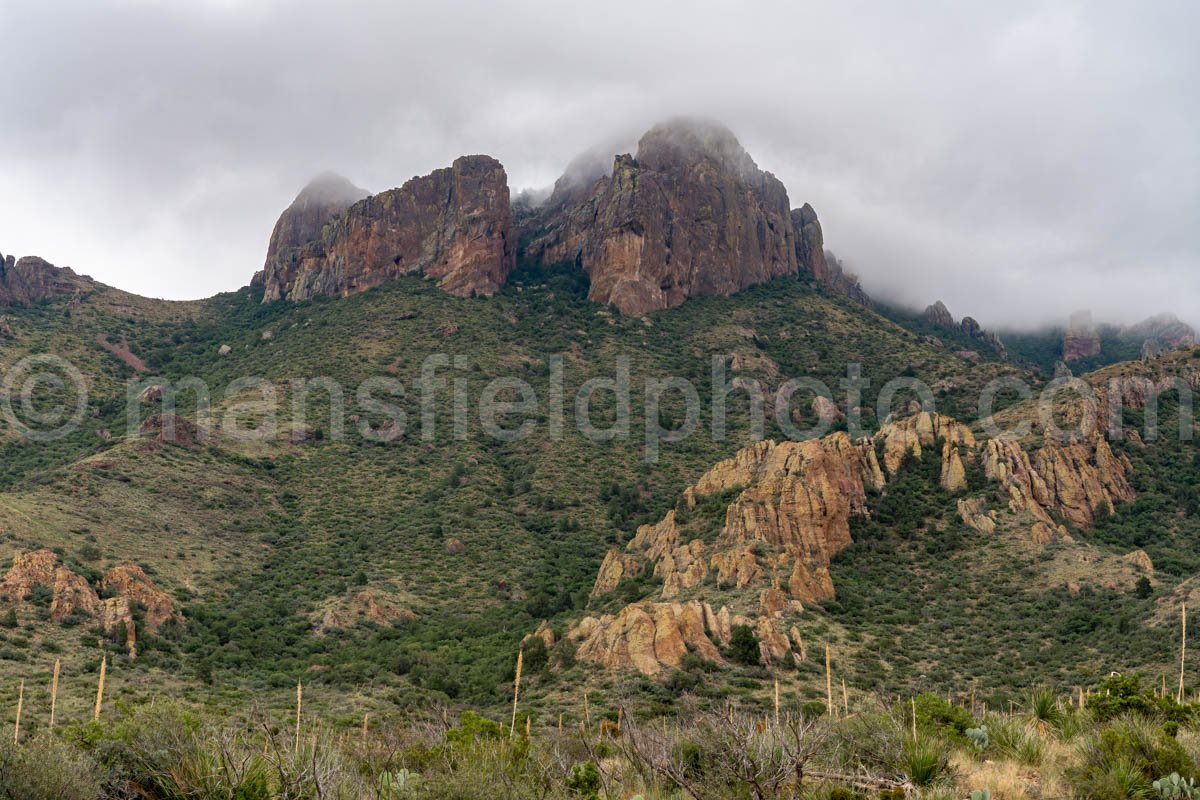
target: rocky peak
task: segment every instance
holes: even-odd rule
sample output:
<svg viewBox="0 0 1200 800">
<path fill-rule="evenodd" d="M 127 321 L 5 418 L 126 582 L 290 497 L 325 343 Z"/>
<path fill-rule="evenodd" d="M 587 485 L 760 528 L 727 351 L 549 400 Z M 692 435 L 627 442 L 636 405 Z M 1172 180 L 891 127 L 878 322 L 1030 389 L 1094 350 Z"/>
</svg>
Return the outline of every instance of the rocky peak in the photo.
<svg viewBox="0 0 1200 800">
<path fill-rule="evenodd" d="M 955 320 L 951 313 L 942 301 L 940 299 L 926 308 L 923 315 L 926 320 L 932 324 L 938 327 L 950 329 L 957 327 Z"/>
<path fill-rule="evenodd" d="M 546 263 L 573 262 L 585 270 L 591 280 L 590 299 L 615 306 L 624 314 L 637 315 L 675 306 L 694 295 L 729 295 L 754 284 L 798 272 L 796 234 L 786 190 L 776 177 L 759 169 L 731 132 L 716 124 L 677 120 L 653 128 L 640 139 L 636 156 L 627 154 L 614 158 L 610 175 L 593 183 L 583 201 L 564 207 L 565 198 L 582 196 L 578 182 L 561 182 L 537 225 L 539 232 L 527 246 L 527 254 Z"/>
<path fill-rule="evenodd" d="M 992 331 L 984 329 L 979 322 L 972 317 L 968 316 L 963 317 L 961 322 L 957 321 L 944 303 L 940 300 L 926 307 L 923 314 L 925 320 L 936 327 L 952 331 L 956 331 L 972 339 L 979 339 L 989 344 L 1001 359 L 1007 359 L 1007 350 L 999 335 Z"/>
<path fill-rule="evenodd" d="M 1196 332 L 1191 326 L 1181 321 L 1173 314 L 1163 312 L 1122 330 L 1122 336 L 1136 340 L 1143 340 L 1144 349 L 1156 355 L 1196 345 Z"/>
<path fill-rule="evenodd" d="M 856 276 L 844 270 L 842 265 L 835 255 L 824 248 L 823 231 L 816 213 L 810 204 L 805 203 L 802 207 L 791 211 L 791 220 L 796 232 L 797 263 L 800 270 L 809 272 L 815 280 L 867 307 L 873 307 L 871 299 L 862 288 Z"/>
<path fill-rule="evenodd" d="M 300 192 L 278 220 L 270 238 L 265 267 L 265 274 L 277 273 L 286 268 L 286 263 L 276 263 L 281 259 L 287 259 L 292 251 L 321 238 L 323 228 L 337 216 L 356 202 L 369 196 L 369 192 L 353 185 L 347 179 L 333 173 L 325 173 L 316 177 Z"/>
<path fill-rule="evenodd" d="M 28 256 L 17 259 L 11 255 L 0 258 L 0 306 L 26 305 L 71 296 L 91 284 L 90 279 L 78 275 L 69 268 L 55 266 L 37 256 Z"/>
<path fill-rule="evenodd" d="M 1069 324 L 1064 336 L 1062 348 L 1062 360 L 1067 363 L 1083 360 L 1099 355 L 1101 350 L 1101 341 L 1099 333 L 1093 321 L 1091 312 L 1086 309 L 1072 313 Z"/>
<path fill-rule="evenodd" d="M 642 166 L 655 171 L 680 172 L 688 170 L 705 161 L 713 163 L 718 169 L 748 182 L 761 182 L 773 176 L 761 171 L 731 131 L 723 125 L 707 121 L 688 118 L 679 118 L 655 126 L 645 133 L 638 143 L 637 160 Z"/>
<path fill-rule="evenodd" d="M 492 295 L 504 285 L 513 266 L 515 253 L 507 179 L 503 166 L 490 156 L 474 155 L 457 158 L 451 166 L 411 180 L 401 187 L 353 201 L 359 190 L 340 178 L 324 177 L 302 192 L 276 225 L 263 275 L 264 303 L 280 299 L 303 300 L 319 295 L 344 296 L 378 286 L 402 274 L 417 273 L 436 280 L 443 289 L 458 296 Z"/>
</svg>

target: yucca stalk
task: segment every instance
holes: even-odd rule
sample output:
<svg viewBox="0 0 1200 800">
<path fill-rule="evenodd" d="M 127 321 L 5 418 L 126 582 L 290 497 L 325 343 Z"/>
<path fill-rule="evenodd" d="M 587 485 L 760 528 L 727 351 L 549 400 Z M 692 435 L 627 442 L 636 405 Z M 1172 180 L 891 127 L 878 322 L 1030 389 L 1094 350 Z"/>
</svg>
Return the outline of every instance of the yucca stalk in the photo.
<svg viewBox="0 0 1200 800">
<path fill-rule="evenodd" d="M 827 705 L 829 716 L 836 718 L 836 708 L 833 701 L 831 666 L 831 652 L 830 647 L 827 643 L 825 647 L 826 681 L 827 687 Z"/>
<path fill-rule="evenodd" d="M 23 706 L 24 684 L 25 686 L 24 678 L 20 682 L 14 729 L 14 743 L 19 743 L 20 737 L 20 729 Z"/>
<path fill-rule="evenodd" d="M 774 684 L 774 710 L 775 724 L 778 726 L 780 718 L 780 685 L 778 679 L 775 679 Z"/>
<path fill-rule="evenodd" d="M 512 718 L 510 729 L 510 738 L 515 735 L 515 726 L 518 709 L 520 686 L 522 674 L 523 662 L 523 649 L 519 649 L 515 673 Z"/>
<path fill-rule="evenodd" d="M 364 713 L 364 716 L 362 728 L 362 740 L 365 745 L 368 737 L 369 721 L 369 713 Z"/>
<path fill-rule="evenodd" d="M 1186 619 L 1186 601 L 1181 605 L 1181 632 L 1182 630 L 1179 688 L 1177 698 L 1177 703 L 1182 703 L 1184 692 L 1185 665 L 1187 636 Z"/>
<path fill-rule="evenodd" d="M 49 726 L 52 730 L 55 724 L 57 698 L 61 669 L 61 659 L 57 657 L 53 669 L 51 691 L 51 700 Z"/>
<path fill-rule="evenodd" d="M 106 678 L 106 671 L 107 657 L 105 653 L 102 658 L 93 718 L 93 721 L 98 721 L 100 717 Z"/>
<path fill-rule="evenodd" d="M 295 728 L 295 736 L 294 749 L 298 752 L 300 745 L 303 696 L 302 681 L 298 680 L 297 684 L 296 693 Z"/>
</svg>

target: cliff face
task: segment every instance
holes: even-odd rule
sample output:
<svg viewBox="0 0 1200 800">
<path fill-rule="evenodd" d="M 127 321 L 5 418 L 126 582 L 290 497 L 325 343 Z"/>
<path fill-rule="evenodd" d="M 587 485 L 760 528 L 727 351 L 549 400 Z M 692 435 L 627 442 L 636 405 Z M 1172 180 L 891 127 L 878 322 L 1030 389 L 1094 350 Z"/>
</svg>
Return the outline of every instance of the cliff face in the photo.
<svg viewBox="0 0 1200 800">
<path fill-rule="evenodd" d="M 0 256 L 0 306 L 26 305 L 71 296 L 91 283 L 89 279 L 78 276 L 72 269 L 57 267 L 36 256 L 28 256 L 17 259 L 13 255 Z"/>
<path fill-rule="evenodd" d="M 851 518 L 868 514 L 867 491 L 885 491 L 908 457 L 932 453 L 940 462 L 940 484 L 951 493 L 968 490 L 967 468 L 974 465 L 1007 492 L 1012 512 L 1026 512 L 1031 547 L 1069 536 L 1059 519 L 1081 527 L 1092 525 L 1097 515 L 1135 497 L 1129 482 L 1130 464 L 1114 454 L 1100 435 L 1085 441 L 1049 442 L 1030 454 L 1015 441 L 978 439 L 970 428 L 946 416 L 923 412 L 884 425 L 874 437 L 853 442 L 844 432 L 805 442 L 758 442 L 717 464 L 683 492 L 683 512 L 670 511 L 658 524 L 642 526 L 623 551 L 614 549 L 606 555 L 591 595 L 601 601 L 625 579 L 650 570 L 662 581 L 658 596 L 627 606 L 615 614 L 584 618 L 568 631 L 581 659 L 614 669 L 633 669 L 649 675 L 677 666 L 689 650 L 719 662 L 732 625 L 747 625 L 755 631 L 764 663 L 803 659 L 803 644 L 793 622 L 805 605 L 836 596 L 829 568 L 833 558 L 851 543 Z M 705 498 L 735 491 L 716 540 L 688 539 L 681 518 Z M 966 526 L 984 534 L 995 533 L 997 514 L 982 498 L 962 497 L 957 508 Z M 704 600 L 715 591 L 729 600 L 717 612 Z"/>
<path fill-rule="evenodd" d="M 282 295 L 282 287 L 294 282 L 297 250 L 321 239 L 324 227 L 330 223 L 341 213 L 360 200 L 368 197 L 371 193 L 357 187 L 341 176 L 326 174 L 316 178 L 305 187 L 279 218 L 271 235 L 263 275 L 265 280 L 269 277 L 268 300 L 278 300 Z"/>
<path fill-rule="evenodd" d="M 323 217 L 354 195 L 353 187 L 343 184 L 338 192 L 306 198 L 304 191 L 276 225 L 264 272 L 264 303 L 281 299 L 302 300 L 321 295 L 345 296 L 379 285 L 402 274 L 417 273 L 436 280 L 441 288 L 458 296 L 490 295 L 502 288 L 512 269 L 515 257 L 507 180 L 502 164 L 487 156 L 467 156 L 457 159 L 452 166 L 412 180 L 401 187 L 362 199 L 323 221 Z"/>
<path fill-rule="evenodd" d="M 550 230 L 530 243 L 528 253 L 549 263 L 573 261 L 590 275 L 592 300 L 613 305 L 626 315 L 638 315 L 678 305 L 692 295 L 729 295 L 754 284 L 797 272 L 797 239 L 786 190 L 778 179 L 759 168 L 727 129 L 714 125 L 678 122 L 657 126 L 641 137 L 636 156 L 617 155 L 610 175 L 595 183 L 587 199 L 572 206 L 570 201 L 581 195 L 577 181 L 563 182 L 546 206 L 554 212 L 540 223 Z"/>
</svg>

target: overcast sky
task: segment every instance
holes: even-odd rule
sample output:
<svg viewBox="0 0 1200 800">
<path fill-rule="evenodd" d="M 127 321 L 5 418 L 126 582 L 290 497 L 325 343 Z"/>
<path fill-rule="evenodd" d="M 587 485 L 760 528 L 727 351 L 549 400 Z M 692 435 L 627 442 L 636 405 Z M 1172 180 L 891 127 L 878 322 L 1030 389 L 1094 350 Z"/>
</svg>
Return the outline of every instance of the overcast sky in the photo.
<svg viewBox="0 0 1200 800">
<path fill-rule="evenodd" d="M 823 222 L 828 246 L 861 275 L 868 291 L 922 306 L 936 299 L 989 325 L 1058 321 L 1074 308 L 1090 307 L 1101 317 L 1130 320 L 1165 309 L 1200 324 L 1200 3 L 848 2 L 809 3 L 499 2 L 289 2 L 266 0 L 84 0 L 76 2 L 0 0 L 0 253 L 36 254 L 132 292 L 172 298 L 195 298 L 243 286 L 260 267 L 274 219 L 311 175 L 331 168 L 371 191 L 388 189 L 466 153 L 487 152 L 505 163 L 513 190 L 550 184 L 575 154 L 603 142 L 629 140 L 654 121 L 678 114 L 706 115 L 729 124 L 758 163 L 784 180 L 794 206 L 811 201 Z"/>
</svg>

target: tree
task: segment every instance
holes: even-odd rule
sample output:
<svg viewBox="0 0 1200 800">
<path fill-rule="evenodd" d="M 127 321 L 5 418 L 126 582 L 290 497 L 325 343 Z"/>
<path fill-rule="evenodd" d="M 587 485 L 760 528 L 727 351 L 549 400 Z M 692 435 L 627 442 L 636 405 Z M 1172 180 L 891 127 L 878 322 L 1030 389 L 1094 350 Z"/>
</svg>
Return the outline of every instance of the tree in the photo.
<svg viewBox="0 0 1200 800">
<path fill-rule="evenodd" d="M 742 664 L 756 666 L 760 664 L 761 655 L 759 645 L 759 639 L 755 635 L 751 627 L 744 625 L 733 625 L 731 632 L 731 638 L 729 648 L 729 656 L 734 662 Z"/>
<path fill-rule="evenodd" d="M 1135 585 L 1135 595 L 1140 599 L 1145 599 L 1151 597 L 1153 593 L 1153 589 L 1149 579 L 1145 576 L 1141 576 L 1137 581 Z"/>
</svg>

